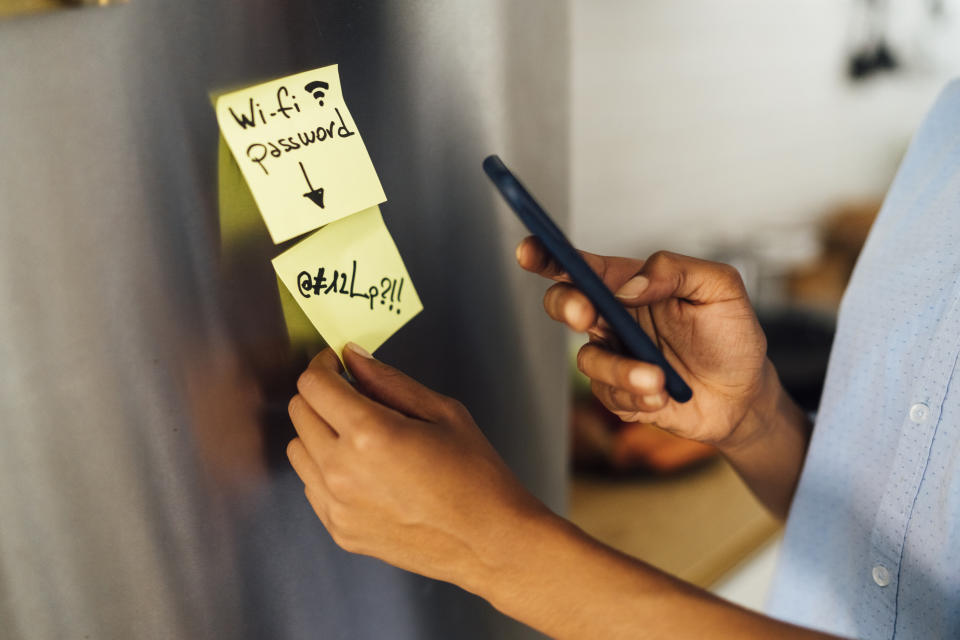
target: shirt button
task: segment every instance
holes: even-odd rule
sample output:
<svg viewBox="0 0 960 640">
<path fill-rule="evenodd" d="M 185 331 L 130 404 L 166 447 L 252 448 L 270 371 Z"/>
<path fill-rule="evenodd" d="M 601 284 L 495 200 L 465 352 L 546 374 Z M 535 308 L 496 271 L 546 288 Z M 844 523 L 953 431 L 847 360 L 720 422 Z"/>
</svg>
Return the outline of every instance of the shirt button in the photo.
<svg viewBox="0 0 960 640">
<path fill-rule="evenodd" d="M 925 421 L 929 415 L 929 410 L 928 406 L 922 403 L 918 403 L 911 406 L 909 412 L 909 417 L 912 422 L 917 423 L 921 423 Z"/>
<path fill-rule="evenodd" d="M 882 565 L 875 565 L 872 570 L 872 576 L 875 583 L 881 587 L 885 587 L 889 585 L 890 581 L 890 575 L 888 569 Z"/>
</svg>

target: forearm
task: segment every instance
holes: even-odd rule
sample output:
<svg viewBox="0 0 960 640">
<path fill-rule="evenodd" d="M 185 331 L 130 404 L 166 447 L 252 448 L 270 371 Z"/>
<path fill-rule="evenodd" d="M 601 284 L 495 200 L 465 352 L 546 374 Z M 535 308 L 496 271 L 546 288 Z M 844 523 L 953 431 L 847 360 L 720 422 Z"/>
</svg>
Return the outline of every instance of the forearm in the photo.
<svg viewBox="0 0 960 640">
<path fill-rule="evenodd" d="M 767 360 L 764 381 L 765 388 L 761 393 L 758 400 L 728 440 L 718 445 L 722 453 L 761 502 L 774 514 L 782 519 L 786 519 L 804 461 L 812 429 L 812 425 L 807 415 L 789 396 L 781 384 L 772 364 Z"/>
<path fill-rule="evenodd" d="M 498 549 L 464 586 L 485 598 L 501 611 L 555 638 L 721 638 L 822 638 L 826 636 L 783 623 L 740 608 L 600 544 L 568 522 L 550 514 L 536 517 L 519 526 L 512 536 L 507 549 Z"/>
</svg>

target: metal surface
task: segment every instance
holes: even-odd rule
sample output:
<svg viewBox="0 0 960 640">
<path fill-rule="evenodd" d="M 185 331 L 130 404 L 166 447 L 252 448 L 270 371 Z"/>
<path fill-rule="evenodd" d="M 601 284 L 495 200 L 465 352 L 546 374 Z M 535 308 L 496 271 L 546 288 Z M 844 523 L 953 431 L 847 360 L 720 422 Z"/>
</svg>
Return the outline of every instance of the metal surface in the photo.
<svg viewBox="0 0 960 640">
<path fill-rule="evenodd" d="M 567 15 L 561 2 L 275 2 L 271 0 L 137 1 L 106 11 L 52 12 L 0 23 L 0 550 L 0 637 L 5 639 L 222 638 L 519 638 L 534 635 L 467 593 L 338 550 L 311 512 L 282 451 L 292 431 L 283 414 L 304 356 L 288 349 L 269 262 L 275 247 L 256 244 L 226 267 L 218 261 L 216 169 L 217 130 L 207 91 L 338 62 L 346 97 L 390 198 L 383 211 L 427 309 L 378 354 L 437 389 L 462 399 L 523 481 L 556 509 L 563 502 L 565 431 L 563 334 L 540 311 L 541 282 L 513 267 L 513 247 L 523 232 L 486 185 L 479 162 L 487 153 L 501 152 L 562 222 L 567 209 Z"/>
</svg>

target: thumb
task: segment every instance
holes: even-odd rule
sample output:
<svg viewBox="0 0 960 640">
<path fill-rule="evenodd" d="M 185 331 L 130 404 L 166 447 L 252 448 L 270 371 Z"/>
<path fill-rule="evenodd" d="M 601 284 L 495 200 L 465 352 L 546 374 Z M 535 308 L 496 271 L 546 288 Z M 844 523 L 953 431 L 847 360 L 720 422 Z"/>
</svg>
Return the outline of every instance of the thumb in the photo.
<svg viewBox="0 0 960 640">
<path fill-rule="evenodd" d="M 730 265 L 698 259 L 668 252 L 657 252 L 648 259 L 638 273 L 630 279 L 616 292 L 616 296 L 625 306 L 634 307 L 647 305 L 670 298 L 678 298 L 693 304 L 708 304 L 746 297 L 746 291 L 738 271 Z"/>
<path fill-rule="evenodd" d="M 443 415 L 446 404 L 450 402 L 449 398 L 430 389 L 398 370 L 376 359 L 362 347 L 350 341 L 343 350 L 345 364 L 362 392 L 372 399 L 410 417 L 434 421 Z"/>
</svg>

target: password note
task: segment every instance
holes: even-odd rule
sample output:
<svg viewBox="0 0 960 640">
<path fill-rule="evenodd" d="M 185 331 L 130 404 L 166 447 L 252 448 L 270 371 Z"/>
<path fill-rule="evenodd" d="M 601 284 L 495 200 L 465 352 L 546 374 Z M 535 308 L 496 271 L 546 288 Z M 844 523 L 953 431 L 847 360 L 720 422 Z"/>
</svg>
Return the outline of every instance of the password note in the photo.
<svg viewBox="0 0 960 640">
<path fill-rule="evenodd" d="M 280 280 L 327 343 L 340 355 L 347 342 L 353 341 L 372 352 L 421 311 L 423 307 L 395 244 L 384 223 L 380 209 L 376 206 L 326 226 L 273 259 L 273 265 Z"/>
<path fill-rule="evenodd" d="M 279 243 L 384 202 L 386 198 L 371 159 L 343 97 L 337 64 L 222 94 L 216 99 L 216 113 L 221 132 L 251 191 L 274 243 Z"/>
</svg>

